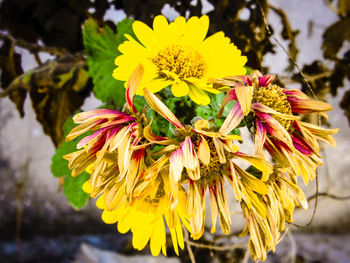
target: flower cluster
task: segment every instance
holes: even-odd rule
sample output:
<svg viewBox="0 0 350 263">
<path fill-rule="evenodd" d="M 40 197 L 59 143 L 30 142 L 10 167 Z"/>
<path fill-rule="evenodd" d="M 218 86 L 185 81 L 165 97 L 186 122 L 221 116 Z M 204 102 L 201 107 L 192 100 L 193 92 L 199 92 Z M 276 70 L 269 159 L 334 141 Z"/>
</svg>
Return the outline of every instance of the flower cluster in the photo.
<svg viewBox="0 0 350 263">
<path fill-rule="evenodd" d="M 211 233 L 215 233 L 218 217 L 223 234 L 229 234 L 232 223 L 229 203 L 226 191 L 228 184 L 233 190 L 235 199 L 240 203 L 247 224 L 241 235 L 250 234 L 249 245 L 253 260 L 265 260 L 267 251 L 274 249 L 287 222 L 292 222 L 294 207 L 301 206 L 306 209 L 308 205 L 304 194 L 297 184 L 297 177 L 301 175 L 305 183 L 314 179 L 317 167 L 322 164 L 319 141 L 335 146 L 332 136 L 337 130 L 326 129 L 301 121 L 301 114 L 320 113 L 326 116 L 325 111 L 332 110 L 329 104 L 313 100 L 298 90 L 287 90 L 272 83 L 274 76 L 264 75 L 254 71 L 250 76 L 244 76 L 246 59 L 222 32 L 206 37 L 209 21 L 207 16 L 193 17 L 187 21 L 182 16 L 169 24 L 163 16 L 158 16 L 154 19 L 153 30 L 141 22 L 134 22 L 133 28 L 138 41 L 130 36 L 118 47 L 122 54 L 116 60 L 117 69 L 112 73 L 115 78 L 126 81 L 126 104 L 122 111 L 102 109 L 76 114 L 73 119 L 78 125 L 67 136 L 68 141 L 88 131 L 92 132 L 77 144 L 78 151 L 66 155 L 73 177 L 86 170 L 90 172 L 90 178 L 82 187 L 93 198 L 98 197 L 96 205 L 103 210 L 102 219 L 109 224 L 117 223 L 119 232 L 125 233 L 130 230 L 133 234 L 132 244 L 141 251 L 149 241 L 152 255 L 166 254 L 166 225 L 169 230 L 175 252 L 179 253 L 178 247 L 184 248 L 183 231 L 189 231 L 193 239 L 199 239 L 205 231 L 206 196 L 210 197 Z M 194 118 L 191 123 L 182 123 L 156 94 L 167 86 L 175 97 L 187 96 L 200 106 L 210 103 L 208 92 L 217 94 L 226 90 L 226 96 L 221 105 L 217 119 L 221 116 L 230 101 L 236 102 L 219 127 L 212 119 Z M 162 136 L 152 131 L 152 121 L 146 113 L 148 107 L 168 121 L 174 128 L 172 136 Z M 247 126 L 253 134 L 255 146 L 253 155 L 239 151 L 238 142 L 242 142 L 241 137 L 232 132 L 235 128 Z M 140 113 L 134 105 L 134 95 L 143 95 L 148 105 Z M 244 160 L 249 168 L 243 169 L 236 160 Z"/>
</svg>

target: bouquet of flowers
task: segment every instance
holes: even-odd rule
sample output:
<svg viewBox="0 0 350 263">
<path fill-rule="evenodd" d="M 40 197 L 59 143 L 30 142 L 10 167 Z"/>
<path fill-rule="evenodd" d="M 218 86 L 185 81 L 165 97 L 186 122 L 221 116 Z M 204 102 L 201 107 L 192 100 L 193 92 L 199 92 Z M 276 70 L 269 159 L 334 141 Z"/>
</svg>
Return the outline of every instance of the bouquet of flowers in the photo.
<svg viewBox="0 0 350 263">
<path fill-rule="evenodd" d="M 283 88 L 273 83 L 275 76 L 262 74 L 244 67 L 247 60 L 223 32 L 218 32 L 208 37 L 209 20 L 207 16 L 186 18 L 180 17 L 170 23 L 162 16 L 156 16 L 153 22 L 153 30 L 138 20 L 132 24 L 134 36 L 125 35 L 126 39 L 118 48 L 120 54 L 115 60 L 114 78 L 125 82 L 125 93 L 117 96 L 125 96 L 126 103 L 122 109 L 99 109 L 76 114 L 73 119 L 78 126 L 72 129 L 66 137 L 67 142 L 87 133 L 76 145 L 78 150 L 65 155 L 74 178 L 86 170 L 90 175 L 82 189 L 93 198 L 97 198 L 96 206 L 103 210 L 102 219 L 107 224 L 117 224 L 119 233 L 131 231 L 133 235 L 132 245 L 140 251 L 150 242 L 151 255 L 166 254 L 166 225 L 169 230 L 175 252 L 184 248 L 184 231 L 188 231 L 193 239 L 198 239 L 204 234 L 207 195 L 210 203 L 211 233 L 215 233 L 218 217 L 223 234 L 229 234 L 232 221 L 226 190 L 228 186 L 232 187 L 235 198 L 241 207 L 247 225 L 240 235 L 249 235 L 249 248 L 253 259 L 264 261 L 268 251 L 274 250 L 286 223 L 293 222 L 294 207 L 308 208 L 307 199 L 298 184 L 297 177 L 301 176 L 305 184 L 315 179 L 317 167 L 322 164 L 319 141 L 335 146 L 333 136 L 337 131 L 301 121 L 301 115 L 317 113 L 325 117 L 331 106 L 324 102 L 313 100 L 299 90 Z M 239 130 L 247 128 L 251 134 L 255 145 L 250 154 L 239 151 L 239 144 L 243 143 Z M 243 160 L 250 166 L 244 170 L 236 160 Z"/>
</svg>

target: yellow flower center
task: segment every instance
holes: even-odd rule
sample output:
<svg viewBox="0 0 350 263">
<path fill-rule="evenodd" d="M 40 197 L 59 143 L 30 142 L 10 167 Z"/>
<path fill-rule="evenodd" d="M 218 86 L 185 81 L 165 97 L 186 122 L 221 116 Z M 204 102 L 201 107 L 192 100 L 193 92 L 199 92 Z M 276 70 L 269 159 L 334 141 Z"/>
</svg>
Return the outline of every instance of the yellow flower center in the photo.
<svg viewBox="0 0 350 263">
<path fill-rule="evenodd" d="M 206 69 L 206 65 L 202 56 L 198 51 L 175 44 L 164 49 L 159 51 L 155 58 L 151 61 L 158 67 L 160 77 L 173 78 L 174 73 L 180 79 L 190 78 L 188 77 L 201 78 L 205 73 Z"/>
<path fill-rule="evenodd" d="M 260 87 L 254 90 L 253 97 L 253 102 L 257 102 L 267 106 L 282 114 L 292 115 L 292 112 L 291 107 L 287 99 L 287 97 L 283 92 L 281 88 L 276 85 L 271 85 L 273 86 L 264 87 Z M 291 124 L 291 120 L 288 120 L 280 117 L 273 114 L 270 115 L 275 119 L 287 130 L 288 130 Z"/>
</svg>

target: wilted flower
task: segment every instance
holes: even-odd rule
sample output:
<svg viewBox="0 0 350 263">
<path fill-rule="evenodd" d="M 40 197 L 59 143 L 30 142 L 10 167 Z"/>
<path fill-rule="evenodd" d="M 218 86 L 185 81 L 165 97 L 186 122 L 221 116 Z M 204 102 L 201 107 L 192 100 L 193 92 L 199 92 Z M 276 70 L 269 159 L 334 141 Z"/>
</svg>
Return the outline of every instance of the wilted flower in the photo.
<svg viewBox="0 0 350 263">
<path fill-rule="evenodd" d="M 219 116 L 220 116 L 226 104 L 232 100 L 237 101 L 227 117 L 231 123 L 230 129 L 238 126 L 245 116 L 254 118 L 252 122 L 255 132 L 255 154 L 259 155 L 263 155 L 263 147 L 267 150 L 273 158 L 285 167 L 292 167 L 295 174 L 302 175 L 305 183 L 314 178 L 316 169 L 318 165 L 322 164 L 319 153 L 319 140 L 335 146 L 335 142 L 331 135 L 336 133 L 339 129 L 324 129 L 320 127 L 300 121 L 299 114 L 305 114 L 318 112 L 326 116 L 324 112 L 333 109 L 329 104 L 311 99 L 299 90 L 288 90 L 271 84 L 275 76 L 268 75 L 262 76 L 258 71 L 253 71 L 251 76 L 228 77 L 223 79 L 211 80 L 217 84 L 228 85 L 233 87 L 227 94 L 221 106 Z"/>
<path fill-rule="evenodd" d="M 210 128 L 210 124 L 206 119 L 198 120 L 194 123 L 194 127 L 190 126 L 184 126 L 156 96 L 146 89 L 144 89 L 144 95 L 147 102 L 152 108 L 169 121 L 177 128 L 176 133 L 177 140 L 171 142 L 162 151 L 163 156 L 162 165 L 169 163 L 169 177 L 171 185 L 173 185 L 172 192 L 174 204 L 177 205 L 177 185 L 180 183 L 188 183 L 187 203 L 186 208 L 187 214 L 191 228 L 191 236 L 196 239 L 200 238 L 204 230 L 205 208 L 205 192 L 209 190 L 211 208 L 212 222 L 212 233 L 215 229 L 217 216 L 219 210 L 219 217 L 222 229 L 225 234 L 230 233 L 231 218 L 224 187 L 225 177 L 230 181 L 234 188 L 236 197 L 239 201 L 244 200 L 250 207 L 254 206 L 262 215 L 266 216 L 266 211 L 258 199 L 255 193 L 266 194 L 268 189 L 262 181 L 240 168 L 234 161 L 235 158 L 244 159 L 263 172 L 265 181 L 267 179 L 272 167 L 267 161 L 258 157 L 245 154 L 238 151 L 238 147 L 234 145 L 234 141 L 241 138 L 236 135 L 230 135 L 229 123 L 226 120 L 218 132 L 214 128 Z M 146 137 L 149 141 L 155 141 L 159 138 L 149 133 Z"/>
<path fill-rule="evenodd" d="M 230 43 L 230 39 L 221 31 L 205 39 L 209 26 L 209 20 L 208 16 L 196 17 L 192 17 L 186 22 L 185 17 L 177 17 L 174 22 L 169 24 L 164 16 L 159 15 L 154 18 L 153 25 L 153 30 L 142 22 L 136 20 L 133 24 L 133 30 L 139 42 L 129 35 L 125 35 L 128 40 L 121 44 L 118 49 L 123 54 L 116 58 L 115 63 L 118 67 L 114 71 L 113 76 L 117 79 L 125 81 L 127 80 L 136 66 L 141 62 L 146 70 L 141 84 L 137 90 L 137 95 L 143 95 L 143 87 L 147 87 L 153 93 L 157 92 L 170 85 L 173 96 L 180 97 L 188 95 L 195 103 L 205 105 L 210 102 L 210 98 L 206 92 L 218 93 L 207 80 L 214 77 L 223 77 L 229 75 L 235 75 L 244 74 L 246 70 L 243 67 L 247 60 L 241 53 L 234 44 Z"/>
<path fill-rule="evenodd" d="M 77 144 L 77 148 L 83 148 L 83 149 L 64 156 L 69 162 L 69 168 L 72 169 L 72 175 L 76 176 L 90 166 L 91 173 L 90 182 L 94 190 L 92 196 L 94 197 L 98 195 L 103 191 L 113 192 L 115 196 L 131 198 L 133 190 L 136 185 L 137 181 L 142 179 L 142 174 L 145 167 L 145 146 L 141 143 L 143 139 L 142 131 L 143 125 L 143 118 L 142 114 L 138 113 L 132 101 L 135 91 L 141 80 L 143 72 L 143 66 L 138 66 L 129 79 L 126 94 L 127 105 L 129 113 L 106 109 L 100 109 L 76 114 L 73 118 L 74 122 L 79 124 L 67 135 L 66 140 L 69 141 L 89 131 L 94 133 L 85 137 Z M 124 183 L 126 187 L 121 187 Z M 114 201 L 113 205 L 117 205 Z"/>
<path fill-rule="evenodd" d="M 259 260 L 264 261 L 269 250 L 275 251 L 275 249 L 280 237 L 280 232 L 285 230 L 285 222 L 294 222 L 292 217 L 295 206 L 299 206 L 299 203 L 306 210 L 308 206 L 304 192 L 297 186 L 295 176 L 281 170 L 278 168 L 270 175 L 270 178 L 267 182 L 268 192 L 264 195 L 259 195 L 259 198 L 266 210 L 266 217 L 262 216 L 254 207 L 249 208 L 244 201 L 241 204 L 242 209 L 247 221 L 247 225 L 240 235 L 243 236 L 250 233 L 249 242 L 249 247 L 253 260 Z"/>
<path fill-rule="evenodd" d="M 94 132 L 85 137 L 76 146 L 83 149 L 65 156 L 69 161 L 69 166 L 72 170 L 72 175 L 76 176 L 86 169 L 91 173 L 90 179 L 83 185 L 83 190 L 89 193 L 91 197 L 99 197 L 96 204 L 99 208 L 103 209 L 102 218 L 105 223 L 112 224 L 118 222 L 118 231 L 126 234 L 130 229 L 133 233 L 133 246 L 137 249 L 142 250 L 150 240 L 151 255 L 157 256 L 161 251 L 166 255 L 166 233 L 164 219 L 168 226 L 173 242 L 175 251 L 178 255 L 178 247 L 183 248 L 184 244 L 181 220 L 189 228 L 185 214 L 185 208 L 180 204 L 186 204 L 186 196 L 183 189 L 179 185 L 178 197 L 181 202 L 174 209 L 170 209 L 171 204 L 169 194 L 170 185 L 168 177 L 164 177 L 157 171 L 153 171 L 149 169 L 155 162 L 147 148 L 151 143 L 145 140 L 143 134 L 144 130 L 150 129 L 150 125 L 143 114 L 138 112 L 132 102 L 143 73 L 143 68 L 140 64 L 135 70 L 128 82 L 128 86 L 126 91 L 127 113 L 111 110 L 102 109 L 78 114 L 74 116 L 73 120 L 81 125 L 74 128 L 67 136 L 67 140 L 71 140 L 88 131 Z"/>
</svg>

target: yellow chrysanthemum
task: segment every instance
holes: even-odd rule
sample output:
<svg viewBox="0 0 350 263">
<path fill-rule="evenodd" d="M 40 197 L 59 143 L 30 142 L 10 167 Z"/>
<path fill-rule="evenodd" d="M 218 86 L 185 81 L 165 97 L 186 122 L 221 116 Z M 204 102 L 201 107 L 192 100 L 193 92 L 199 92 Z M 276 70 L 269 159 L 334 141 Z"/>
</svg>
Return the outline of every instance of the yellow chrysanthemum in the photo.
<svg viewBox="0 0 350 263">
<path fill-rule="evenodd" d="M 133 29 L 138 41 L 129 35 L 125 35 L 128 40 L 119 46 L 119 51 L 123 54 L 116 58 L 115 63 L 118 67 L 114 70 L 113 74 L 114 78 L 124 81 L 128 80 L 133 71 L 138 64 L 142 63 L 145 69 L 144 75 L 142 81 L 137 90 L 137 95 L 143 95 L 143 88 L 146 87 L 153 93 L 157 92 L 170 85 L 174 96 L 179 97 L 188 95 L 195 103 L 203 105 L 209 104 L 210 98 L 206 92 L 219 93 L 206 81 L 210 78 L 218 78 L 231 75 L 241 75 L 246 73 L 244 66 L 247 60 L 245 56 L 241 56 L 241 52 L 235 45 L 231 43 L 229 38 L 225 36 L 223 32 L 218 32 L 207 38 L 206 37 L 209 26 L 209 20 L 208 16 L 196 17 L 192 17 L 186 22 L 185 17 L 179 17 L 173 22 L 169 24 L 164 16 L 156 16 L 153 22 L 153 30 L 143 23 L 139 21 L 135 21 L 133 25 Z"/>
<path fill-rule="evenodd" d="M 142 195 L 131 203 L 124 199 L 120 201 L 118 207 L 111 207 L 110 202 L 110 192 L 105 192 L 97 199 L 96 204 L 98 208 L 103 210 L 102 219 L 106 224 L 113 224 L 117 223 L 119 233 L 127 233 L 130 229 L 133 235 L 132 242 L 135 249 L 142 250 L 150 241 L 150 249 L 153 256 L 157 256 L 162 250 L 162 254 L 166 255 L 166 224 L 169 230 L 173 245 L 174 250 L 177 255 L 179 254 L 179 247 L 184 250 L 184 240 L 182 226 L 182 222 L 189 231 L 190 227 L 185 213 L 186 196 L 183 188 L 179 189 L 179 202 L 175 209 L 170 209 L 170 189 L 169 180 L 164 176 L 161 175 L 154 180 L 147 183 Z M 91 195 L 93 190 L 91 179 L 83 184 L 82 189 L 87 193 Z"/>
</svg>

